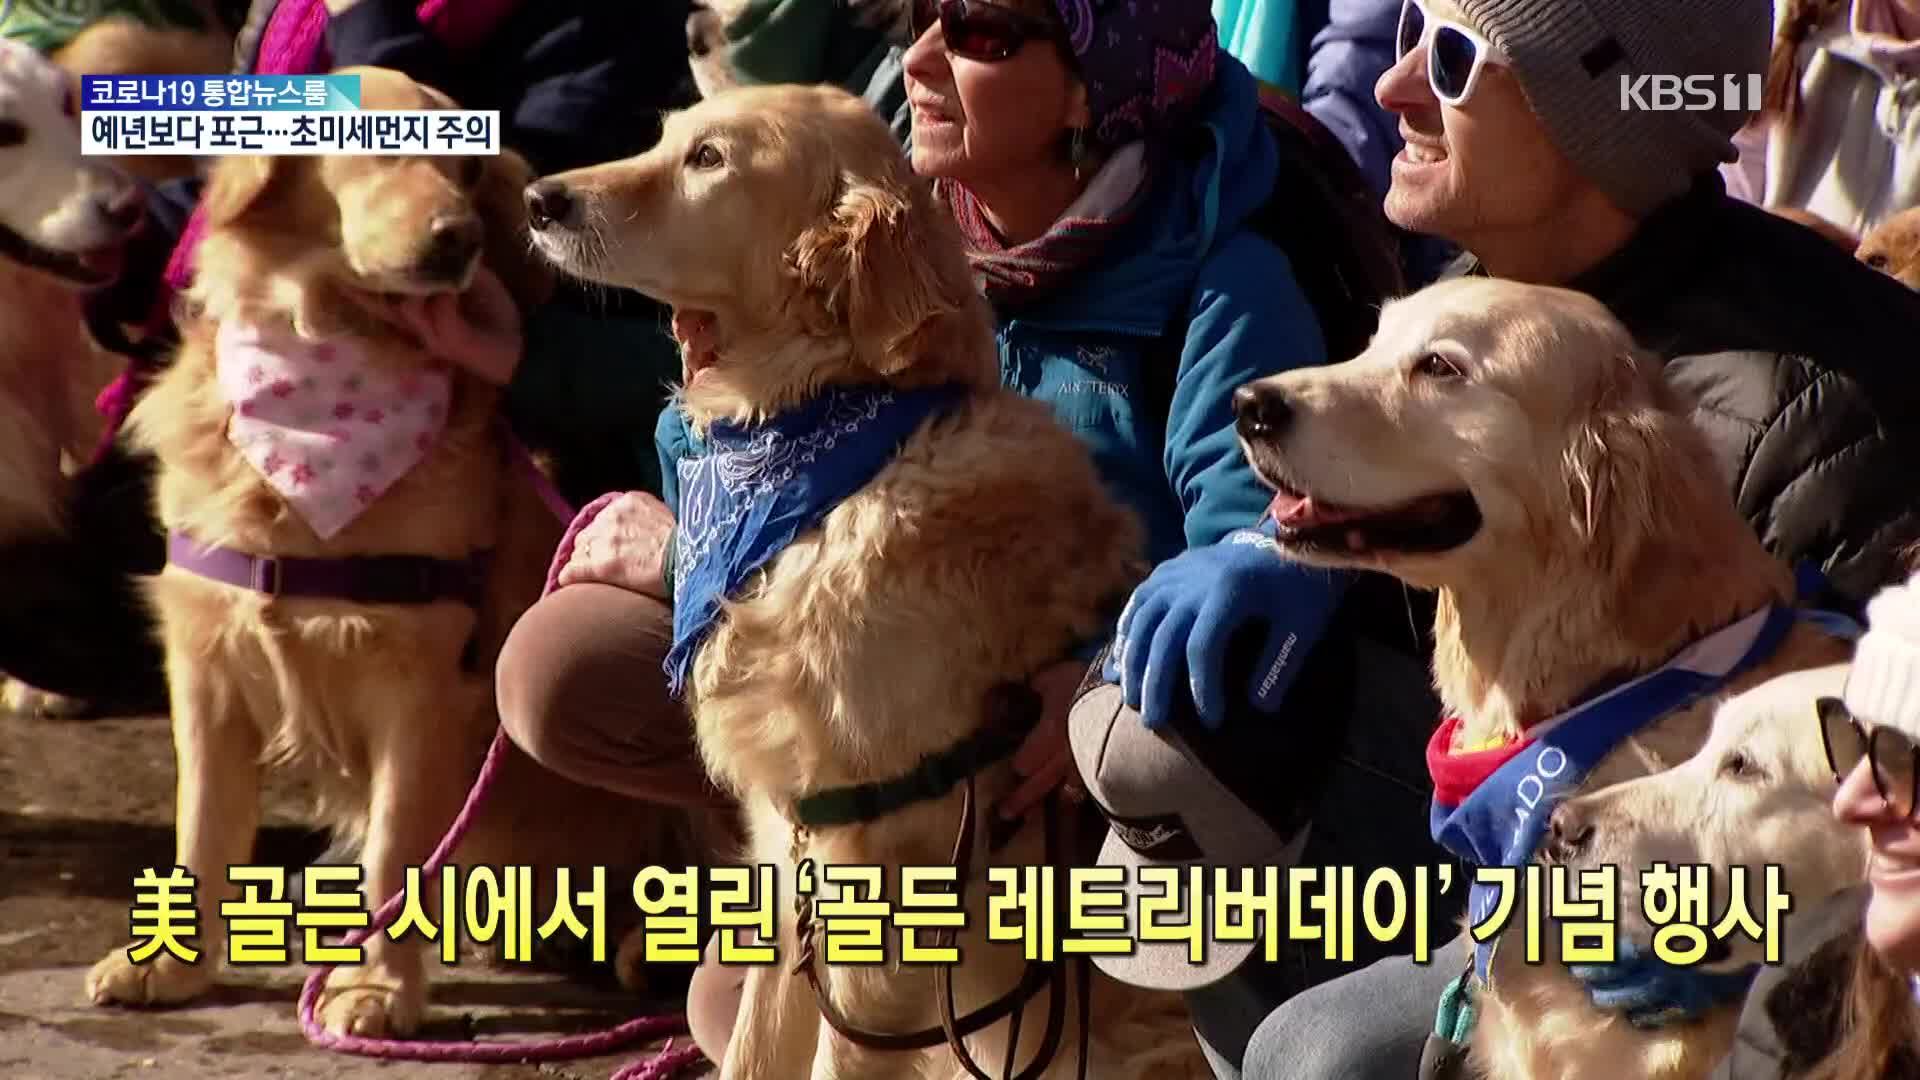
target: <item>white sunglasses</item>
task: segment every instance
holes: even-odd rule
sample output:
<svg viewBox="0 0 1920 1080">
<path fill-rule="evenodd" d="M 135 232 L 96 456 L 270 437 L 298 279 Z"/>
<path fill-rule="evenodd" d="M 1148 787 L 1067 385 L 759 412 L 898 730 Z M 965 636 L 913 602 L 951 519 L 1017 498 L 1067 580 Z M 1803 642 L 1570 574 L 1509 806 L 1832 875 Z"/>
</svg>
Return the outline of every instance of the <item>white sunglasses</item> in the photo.
<svg viewBox="0 0 1920 1080">
<path fill-rule="evenodd" d="M 1430 17 L 1420 0 L 1404 0 L 1396 36 L 1396 62 L 1422 46 L 1427 50 L 1427 74 L 1432 91 L 1443 104 L 1456 107 L 1470 97 L 1486 64 L 1509 65 L 1506 56 L 1497 46 L 1471 27 L 1454 20 Z"/>
</svg>

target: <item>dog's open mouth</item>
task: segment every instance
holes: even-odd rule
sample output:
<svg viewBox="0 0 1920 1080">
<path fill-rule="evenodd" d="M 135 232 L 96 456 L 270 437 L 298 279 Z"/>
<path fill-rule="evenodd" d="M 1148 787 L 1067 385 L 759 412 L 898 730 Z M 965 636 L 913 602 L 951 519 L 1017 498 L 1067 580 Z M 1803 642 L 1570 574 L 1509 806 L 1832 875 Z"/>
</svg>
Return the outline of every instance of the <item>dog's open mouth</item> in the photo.
<svg viewBox="0 0 1920 1080">
<path fill-rule="evenodd" d="M 0 225 L 0 256 L 17 264 L 55 276 L 78 285 L 90 287 L 104 285 L 114 280 L 121 271 L 124 255 L 122 247 L 118 242 L 85 252 L 67 252 L 50 249 L 37 244 L 11 229 Z"/>
<path fill-rule="evenodd" d="M 1333 504 L 1281 486 L 1268 509 L 1277 524 L 1277 539 L 1287 546 L 1345 555 L 1392 554 L 1437 554 L 1463 545 L 1475 535 L 1483 520 L 1473 496 L 1463 491 L 1422 496 L 1387 507 L 1361 509 Z"/>
</svg>

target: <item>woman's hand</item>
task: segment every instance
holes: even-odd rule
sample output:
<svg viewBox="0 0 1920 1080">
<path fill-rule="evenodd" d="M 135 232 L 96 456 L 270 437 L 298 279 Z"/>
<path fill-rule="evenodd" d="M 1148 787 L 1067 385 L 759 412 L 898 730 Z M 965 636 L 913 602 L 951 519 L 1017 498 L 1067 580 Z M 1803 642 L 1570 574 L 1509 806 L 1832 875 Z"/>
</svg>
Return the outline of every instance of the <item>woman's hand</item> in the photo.
<svg viewBox="0 0 1920 1080">
<path fill-rule="evenodd" d="M 1079 661 L 1064 661 L 1041 671 L 1033 680 L 1033 689 L 1041 696 L 1042 708 L 1035 729 L 1028 735 L 1016 753 L 1012 765 L 1021 782 L 998 804 L 997 813 L 1004 819 L 1018 819 L 1038 805 L 1070 775 L 1073 765 L 1069 736 L 1068 718 L 1075 693 L 1088 671 L 1088 665 Z"/>
<path fill-rule="evenodd" d="M 392 301 L 393 316 L 417 337 L 426 351 L 461 365 L 496 386 L 509 382 L 521 359 L 524 347 L 524 324 L 518 305 L 499 278 L 484 266 L 478 267 L 471 285 L 465 292 L 400 297 Z"/>
<path fill-rule="evenodd" d="M 629 492 L 612 501 L 576 535 L 571 554 L 556 579 L 559 586 L 588 582 L 608 584 L 666 601 L 665 556 L 676 523 L 672 513 L 660 499 L 646 492 Z"/>
</svg>

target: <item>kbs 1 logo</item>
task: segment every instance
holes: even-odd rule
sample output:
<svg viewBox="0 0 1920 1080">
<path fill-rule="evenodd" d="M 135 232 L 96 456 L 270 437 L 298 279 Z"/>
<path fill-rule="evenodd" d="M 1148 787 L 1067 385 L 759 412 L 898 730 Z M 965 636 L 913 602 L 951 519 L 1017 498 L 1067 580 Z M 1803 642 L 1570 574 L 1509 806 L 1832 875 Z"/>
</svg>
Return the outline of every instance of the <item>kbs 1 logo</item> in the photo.
<svg viewBox="0 0 1920 1080">
<path fill-rule="evenodd" d="M 1624 111 L 1702 111 L 1757 112 L 1762 108 L 1763 76 L 1758 74 L 1714 76 L 1710 75 L 1632 75 L 1620 76 L 1620 108 Z"/>
</svg>

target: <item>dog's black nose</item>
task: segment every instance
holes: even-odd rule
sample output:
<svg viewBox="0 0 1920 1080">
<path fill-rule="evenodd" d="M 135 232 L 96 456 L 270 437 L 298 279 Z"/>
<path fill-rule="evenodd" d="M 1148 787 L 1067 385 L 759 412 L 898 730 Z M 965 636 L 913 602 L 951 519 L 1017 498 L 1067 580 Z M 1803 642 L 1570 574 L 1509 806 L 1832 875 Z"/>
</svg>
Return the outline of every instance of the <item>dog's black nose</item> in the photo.
<svg viewBox="0 0 1920 1080">
<path fill-rule="evenodd" d="M 421 261 L 421 268 L 433 276 L 457 277 L 465 273 L 468 266 L 480 252 L 484 237 L 484 228 L 479 218 L 472 214 L 448 214 L 437 216 L 430 221 L 427 247 Z"/>
<path fill-rule="evenodd" d="M 1563 857 L 1578 855 L 1584 852 L 1592 842 L 1596 831 L 1596 827 L 1569 804 L 1563 803 L 1554 809 L 1550 817 L 1549 842 L 1554 852 Z"/>
<path fill-rule="evenodd" d="M 1277 389 L 1251 383 L 1239 387 L 1233 394 L 1233 406 L 1240 434 L 1249 438 L 1271 437 L 1283 431 L 1291 417 L 1292 410 L 1283 393 Z"/>
<path fill-rule="evenodd" d="M 523 191 L 530 224 L 537 231 L 555 223 L 567 223 L 572 216 L 576 206 L 575 200 L 564 184 L 550 179 L 542 179 L 532 183 Z"/>
</svg>

